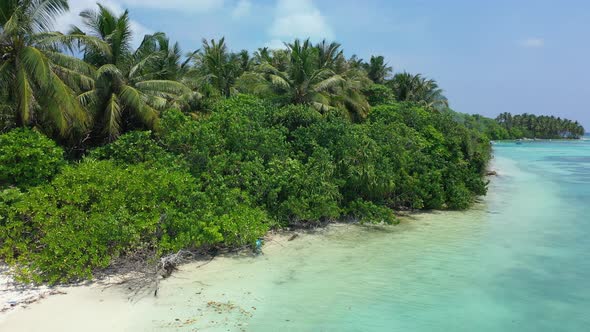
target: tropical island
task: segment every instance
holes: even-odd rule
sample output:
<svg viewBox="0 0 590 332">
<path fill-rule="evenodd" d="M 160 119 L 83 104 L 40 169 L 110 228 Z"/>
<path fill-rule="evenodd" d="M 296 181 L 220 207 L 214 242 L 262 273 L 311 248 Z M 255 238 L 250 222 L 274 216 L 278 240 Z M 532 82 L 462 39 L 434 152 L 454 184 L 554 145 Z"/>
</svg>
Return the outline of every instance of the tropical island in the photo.
<svg viewBox="0 0 590 332">
<path fill-rule="evenodd" d="M 393 224 L 397 223 L 396 211 L 421 210 L 464 210 L 487 191 L 486 168 L 492 156 L 490 140 L 528 138 L 580 138 L 585 129 L 575 121 L 547 116 L 501 114 L 497 119 L 454 112 L 436 81 L 418 74 L 394 73 L 383 56 L 373 56 L 368 60 L 345 56 L 340 44 L 326 41 L 315 44 L 308 40 L 295 40 L 281 49 L 258 48 L 255 52 L 231 52 L 224 40 L 204 40 L 200 49 L 187 55 L 163 33 L 147 34 L 137 49 L 131 46 L 131 28 L 127 10 L 119 16 L 102 6 L 79 13 L 85 24 L 65 33 L 51 31 L 52 18 L 68 9 L 67 0 L 28 1 L 6 0 L 0 4 L 0 257 L 20 281 L 51 284 L 89 279 L 118 260 L 133 259 L 152 260 L 184 250 L 211 250 L 251 247 L 269 230 L 284 227 L 313 227 L 337 220 Z"/>
</svg>

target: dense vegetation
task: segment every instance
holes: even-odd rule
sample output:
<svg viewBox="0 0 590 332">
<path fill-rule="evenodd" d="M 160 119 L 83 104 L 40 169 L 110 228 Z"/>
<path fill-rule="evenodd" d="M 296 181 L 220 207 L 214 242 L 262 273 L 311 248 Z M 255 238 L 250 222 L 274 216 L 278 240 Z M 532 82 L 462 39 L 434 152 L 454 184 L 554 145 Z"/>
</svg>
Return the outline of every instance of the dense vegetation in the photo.
<svg viewBox="0 0 590 332">
<path fill-rule="evenodd" d="M 93 272 L 125 257 L 158 256 L 182 249 L 250 246 L 270 228 L 285 226 L 306 227 L 341 218 L 374 223 L 396 223 L 395 210 L 418 209 L 464 209 L 487 190 L 483 176 L 491 151 L 489 140 L 510 131 L 491 119 L 454 113 L 436 82 L 418 75 L 393 72 L 381 56 L 373 56 L 368 63 L 354 56 L 346 59 L 338 43 L 294 41 L 281 50 L 258 49 L 251 57 L 248 52 L 230 53 L 224 40 L 204 40 L 201 49 L 184 57 L 162 32 L 146 36 L 138 49 L 132 49 L 128 12 L 118 16 L 101 6 L 81 13 L 85 25 L 65 34 L 50 31 L 52 17 L 68 9 L 66 0 L 7 0 L 0 3 L 0 110 L 2 125 L 0 140 L 0 258 L 11 264 L 22 281 L 59 282 L 91 277 Z M 67 54 L 69 50 L 77 51 L 81 59 Z"/>
<path fill-rule="evenodd" d="M 141 252 L 161 254 L 183 248 L 250 245 L 271 227 L 283 225 L 309 225 L 341 218 L 351 218 L 364 222 L 396 223 L 393 209 L 465 209 L 472 203 L 475 196 L 485 194 L 485 183 L 481 176 L 490 155 L 487 138 L 454 122 L 448 114 L 428 111 L 424 107 L 410 103 L 395 103 L 374 107 L 364 123 L 353 123 L 336 110 L 323 115 L 311 106 L 301 105 L 277 106 L 252 96 L 240 95 L 216 102 L 209 117 L 197 120 L 175 108 L 162 113 L 158 132 L 128 132 L 112 143 L 90 151 L 87 156 L 58 170 L 63 161 L 56 156 L 48 160 L 41 158 L 47 154 L 39 148 L 53 144 L 49 137 L 31 148 L 21 145 L 23 139 L 10 139 L 16 134 L 26 133 L 26 142 L 43 136 L 31 130 L 19 129 L 0 136 L 7 143 L 5 156 L 27 155 L 32 162 L 44 165 L 43 184 L 30 188 L 7 182 L 13 186 L 0 194 L 2 241 L 1 254 L 7 262 L 15 264 L 21 277 L 38 281 L 60 281 L 90 276 L 94 269 L 108 266 L 112 259 Z M 8 173 L 17 174 L 30 164 L 12 163 L 5 165 Z"/>
</svg>

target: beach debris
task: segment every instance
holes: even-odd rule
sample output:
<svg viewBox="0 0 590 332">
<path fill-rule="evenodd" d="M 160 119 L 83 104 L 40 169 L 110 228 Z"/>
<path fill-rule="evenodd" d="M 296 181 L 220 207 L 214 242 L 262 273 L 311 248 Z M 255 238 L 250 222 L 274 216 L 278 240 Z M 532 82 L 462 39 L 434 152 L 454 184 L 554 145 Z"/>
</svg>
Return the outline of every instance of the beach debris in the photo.
<svg viewBox="0 0 590 332">
<path fill-rule="evenodd" d="M 232 313 L 237 314 L 243 318 L 247 318 L 252 317 L 252 313 L 233 303 L 229 301 L 225 302 L 210 301 L 207 303 L 207 307 L 214 310 L 218 314 L 228 313 Z"/>
<path fill-rule="evenodd" d="M 255 247 L 255 251 L 256 255 L 258 255 L 262 254 L 262 251 L 263 239 L 260 238 L 256 240 Z"/>
<path fill-rule="evenodd" d="M 24 291 L 21 298 L 17 299 L 18 300 L 13 299 L 6 301 L 6 306 L 2 306 L 0 309 L 0 313 L 3 313 L 14 308 L 19 307 L 26 307 L 31 304 L 35 303 L 49 296 L 53 295 L 66 294 L 64 291 L 52 289 L 46 290 L 39 290 L 35 291 L 32 287 L 31 289 Z"/>
<path fill-rule="evenodd" d="M 199 321 L 195 318 L 191 318 L 185 319 L 176 318 L 171 322 L 162 322 L 162 325 L 159 327 L 166 328 L 184 328 L 188 326 L 193 325 Z M 197 330 L 193 329 L 191 329 L 195 331 Z"/>
<path fill-rule="evenodd" d="M 178 266 L 184 262 L 187 256 L 191 256 L 191 252 L 181 250 L 176 253 L 165 256 L 161 258 L 157 268 L 160 275 L 164 278 L 168 277 L 175 271 L 176 271 Z"/>
<path fill-rule="evenodd" d="M 207 330 L 212 328 L 216 329 L 223 328 L 228 330 L 242 331 L 246 331 L 246 327 L 249 325 L 248 321 L 253 315 L 253 314 L 234 303 L 229 301 L 224 302 L 214 301 L 210 301 L 202 308 L 197 308 L 193 315 L 186 318 L 175 316 L 170 317 L 168 320 L 160 321 L 155 321 L 163 328 L 169 328 L 194 331 Z"/>
<path fill-rule="evenodd" d="M 496 176 L 499 174 L 496 171 L 492 170 L 491 171 L 487 171 L 486 174 L 486 176 Z"/>
<path fill-rule="evenodd" d="M 299 237 L 299 234 L 297 233 L 295 233 L 289 237 L 288 241 L 292 241 Z"/>
<path fill-rule="evenodd" d="M 173 272 L 177 270 L 179 265 L 186 261 L 187 257 L 191 257 L 193 255 L 188 251 L 180 250 L 173 254 L 168 255 L 161 258 L 156 268 L 156 275 L 154 295 L 156 298 L 158 293 L 159 287 L 159 280 L 158 275 L 164 279 L 169 277 Z"/>
</svg>

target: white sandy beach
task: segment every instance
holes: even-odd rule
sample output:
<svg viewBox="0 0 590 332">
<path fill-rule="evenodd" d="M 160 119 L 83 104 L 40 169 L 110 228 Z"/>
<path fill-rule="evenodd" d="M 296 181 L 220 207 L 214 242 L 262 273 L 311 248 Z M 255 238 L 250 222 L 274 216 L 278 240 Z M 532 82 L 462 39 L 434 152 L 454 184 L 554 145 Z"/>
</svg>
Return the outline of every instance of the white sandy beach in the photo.
<svg viewBox="0 0 590 332">
<path fill-rule="evenodd" d="M 0 331 L 90 331 L 121 331 L 138 330 L 137 319 L 132 319 L 154 310 L 156 302 L 166 301 L 166 298 L 176 291 L 175 283 L 186 284 L 183 276 L 197 273 L 203 276 L 203 280 L 214 280 L 216 271 L 227 268 L 228 264 L 233 264 L 239 255 L 218 256 L 210 261 L 198 261 L 181 266 L 179 271 L 160 284 L 159 296 L 154 298 L 152 289 L 146 289 L 138 294 L 135 290 L 130 290 L 127 285 L 119 285 L 121 275 L 80 285 L 51 287 L 43 286 L 24 286 L 14 282 L 8 274 L 8 267 L 2 265 L 0 277 L 0 300 L 2 304 L 0 315 Z M 289 244 L 288 239 L 291 234 L 273 234 L 268 236 L 264 251 L 267 256 Z M 236 310 L 229 303 L 211 301 L 204 297 L 198 305 L 205 316 L 207 311 Z M 159 327 L 170 328 L 177 328 L 190 325 L 194 319 L 180 320 L 159 324 Z M 199 292 L 207 293 L 206 286 L 208 281 L 203 281 Z M 301 235 L 302 238 L 313 235 Z"/>
</svg>

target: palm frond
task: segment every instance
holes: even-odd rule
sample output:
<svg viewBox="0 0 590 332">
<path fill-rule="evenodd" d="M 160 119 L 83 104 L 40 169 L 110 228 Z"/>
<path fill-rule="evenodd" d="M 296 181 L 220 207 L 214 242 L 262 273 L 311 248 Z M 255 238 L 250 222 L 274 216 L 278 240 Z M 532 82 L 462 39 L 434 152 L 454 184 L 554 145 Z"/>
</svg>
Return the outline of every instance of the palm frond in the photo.
<svg viewBox="0 0 590 332">
<path fill-rule="evenodd" d="M 22 15 L 22 13 L 18 12 L 17 8 L 16 11 L 10 12 L 3 15 L 3 16 L 8 15 L 9 15 L 8 19 L 5 22 L 2 27 L 2 30 L 3 34 L 8 35 L 14 35 L 18 33 L 21 28 L 19 24 L 19 19 Z"/>
<path fill-rule="evenodd" d="M 269 83 L 265 78 L 263 74 L 256 72 L 246 72 L 237 80 L 236 85 L 239 92 L 245 93 L 249 93 L 257 95 L 262 95 L 270 92 L 272 87 Z"/>
<path fill-rule="evenodd" d="M 335 75 L 330 77 L 329 77 L 313 85 L 313 90 L 317 92 L 321 92 L 334 87 L 340 85 L 344 82 L 344 79 L 339 75 Z"/>
<path fill-rule="evenodd" d="M 114 77 L 121 78 L 123 75 L 119 68 L 116 66 L 112 64 L 106 64 L 97 69 L 96 74 L 97 77 L 101 77 L 105 75 L 110 75 L 108 76 Z"/>
<path fill-rule="evenodd" d="M 60 78 L 65 83 L 70 87 L 78 91 L 83 90 L 89 90 L 94 88 L 94 78 L 80 73 L 74 70 L 65 67 L 52 65 L 52 69 Z"/>
<path fill-rule="evenodd" d="M 287 89 L 291 86 L 289 82 L 284 78 L 278 75 L 272 74 L 270 74 L 269 77 L 271 84 L 278 87 Z"/>
<path fill-rule="evenodd" d="M 84 130 L 90 122 L 90 118 L 77 99 L 73 90 L 65 84 L 56 73 L 51 72 L 51 84 L 43 91 L 43 95 L 47 97 L 43 105 L 48 108 L 48 112 L 52 122 L 56 124 L 62 135 L 69 133 L 74 128 Z"/>
<path fill-rule="evenodd" d="M 120 135 L 121 131 L 121 109 L 117 95 L 113 93 L 110 96 L 106 104 L 104 112 L 104 133 L 108 136 L 109 140 L 114 140 Z"/>
<path fill-rule="evenodd" d="M 38 31 L 48 30 L 52 28 L 55 17 L 56 17 L 66 12 L 69 8 L 67 0 L 34 0 L 29 2 L 30 10 L 28 14 L 30 19 L 33 23 L 33 27 Z"/>
<path fill-rule="evenodd" d="M 151 80 L 149 81 L 145 81 L 136 83 L 135 86 L 138 89 L 144 91 L 159 91 L 171 94 L 182 95 L 180 94 L 190 93 L 191 90 L 183 84 L 179 82 L 167 80 Z"/>
<path fill-rule="evenodd" d="M 58 32 L 48 32 L 36 34 L 34 40 L 35 45 L 42 47 L 46 47 L 57 48 L 61 45 L 70 50 L 72 50 L 81 44 L 85 45 L 93 50 L 104 54 L 108 56 L 112 55 L 112 51 L 108 43 L 94 36 L 90 36 L 77 31 L 77 33 L 65 34 Z"/>
<path fill-rule="evenodd" d="M 98 100 L 97 91 L 95 90 L 91 90 L 82 93 L 77 96 L 78 101 L 82 106 L 90 108 L 92 106 L 90 105 L 95 105 Z"/>
<path fill-rule="evenodd" d="M 45 51 L 44 53 L 46 56 L 52 63 L 71 70 L 78 72 L 83 75 L 90 76 L 94 75 L 96 69 L 90 64 L 82 60 L 75 57 L 64 54 L 59 52 Z"/>
<path fill-rule="evenodd" d="M 158 116 L 158 112 L 156 110 L 145 103 L 140 92 L 134 88 L 128 85 L 124 85 L 119 93 L 119 97 L 123 105 L 125 105 L 126 109 L 133 112 L 145 125 L 152 128 Z"/>
<path fill-rule="evenodd" d="M 136 73 L 140 72 L 145 68 L 149 66 L 156 60 L 160 58 L 164 55 L 160 52 L 153 52 L 144 56 L 137 62 L 133 65 L 129 71 L 129 73 L 128 77 L 133 78 L 136 74 Z M 149 73 L 152 74 L 154 73 Z"/>
<path fill-rule="evenodd" d="M 163 97 L 151 95 L 152 96 L 146 96 L 146 103 L 155 109 L 163 109 L 169 104 L 168 99 Z"/>
<path fill-rule="evenodd" d="M 28 78 L 27 74 L 24 69 L 21 67 L 17 69 L 16 78 L 16 96 L 18 113 L 21 120 L 23 124 L 28 124 L 30 120 L 31 110 L 32 94 L 32 90 Z"/>
<path fill-rule="evenodd" d="M 22 49 L 19 55 L 20 56 L 20 60 L 24 68 L 27 72 L 31 79 L 35 81 L 36 84 L 42 87 L 46 86 L 50 83 L 51 73 L 49 64 L 48 60 L 41 51 L 34 47 L 27 46 Z"/>
</svg>

